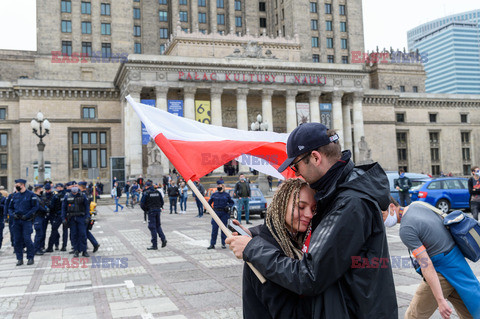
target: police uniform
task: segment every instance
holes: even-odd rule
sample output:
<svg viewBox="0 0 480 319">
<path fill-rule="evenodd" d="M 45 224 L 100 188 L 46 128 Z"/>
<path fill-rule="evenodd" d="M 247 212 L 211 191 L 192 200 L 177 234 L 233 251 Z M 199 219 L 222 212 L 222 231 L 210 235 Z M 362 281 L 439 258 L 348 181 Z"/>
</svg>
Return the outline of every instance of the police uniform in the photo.
<svg viewBox="0 0 480 319">
<path fill-rule="evenodd" d="M 40 246 L 45 253 L 45 247 L 46 237 L 48 224 L 51 224 L 52 220 L 51 207 L 51 202 L 53 198 L 54 194 L 54 193 L 51 189 L 51 185 L 50 183 L 46 183 L 44 187 L 45 192 L 44 190 L 42 197 L 42 199 L 48 208 L 48 209 L 45 222 L 43 231 L 45 235 L 42 239 L 40 243 Z"/>
<path fill-rule="evenodd" d="M 34 242 L 34 249 L 36 255 L 43 255 L 44 253 L 42 246 L 42 241 L 45 242 L 45 232 L 46 216 L 49 211 L 47 204 L 42 195 L 36 194 L 38 200 L 39 206 L 34 218 L 34 227 L 35 231 Z M 36 189 L 44 186 L 40 184 L 36 184 L 35 187 Z"/>
<path fill-rule="evenodd" d="M 141 201 L 141 206 L 142 210 L 148 214 L 148 227 L 151 232 L 151 238 L 152 246 L 146 249 L 150 250 L 154 250 L 158 249 L 157 242 L 157 233 L 160 238 L 162 242 L 162 248 L 166 246 L 167 242 L 166 238 L 161 227 L 161 222 L 160 217 L 164 202 L 162 195 L 158 190 L 154 189 L 150 182 L 148 182 L 144 185 L 149 187 L 144 191 Z"/>
<path fill-rule="evenodd" d="M 98 243 L 96 239 L 91 232 L 89 228 L 91 228 L 89 226 L 91 222 L 90 205 L 93 199 L 93 196 L 88 194 L 87 190 L 86 189 L 81 191 L 85 196 L 87 198 L 89 210 L 87 225 L 87 238 L 93 246 L 93 252 L 97 251 L 100 245 Z M 85 187 L 86 187 L 87 183 L 85 182 L 79 182 L 78 185 Z"/>
<path fill-rule="evenodd" d="M 13 216 L 14 222 L 13 228 L 15 244 L 15 251 L 18 262 L 17 265 L 23 265 L 23 247 L 26 246 L 27 250 L 27 257 L 29 265 L 33 264 L 34 259 L 34 248 L 31 236 L 33 230 L 32 227 L 32 220 L 39 207 L 38 198 L 34 193 L 26 189 L 23 193 L 19 191 L 13 195 L 9 205 L 9 210 Z M 27 180 L 19 179 L 14 182 L 19 183 L 25 184 Z"/>
<path fill-rule="evenodd" d="M 3 241 L 3 231 L 4 229 L 6 216 L 5 211 L 5 206 L 6 198 L 0 192 L 0 249 L 1 249 Z"/>
<path fill-rule="evenodd" d="M 59 232 L 59 228 L 62 223 L 62 204 L 64 200 L 66 194 L 66 190 L 62 190 L 54 194 L 51 201 L 50 208 L 50 221 L 52 230 L 49 238 L 48 245 L 46 252 L 53 252 L 53 247 L 54 245 L 58 248 L 60 236 Z M 65 237 L 65 242 L 62 247 L 62 251 L 66 251 L 66 241 L 69 239 L 67 234 Z M 55 186 L 63 188 L 63 184 L 59 183 Z M 68 227 L 66 232 L 68 233 Z"/>
<path fill-rule="evenodd" d="M 223 191 L 214 192 L 208 202 L 211 206 L 213 202 L 213 208 L 215 212 L 221 220 L 226 227 L 228 220 L 230 216 L 230 208 L 234 203 L 229 194 Z M 216 222 L 212 218 L 211 222 L 212 226 L 211 240 L 210 245 L 207 249 L 214 249 L 217 240 L 218 230 L 218 226 Z M 221 238 L 222 248 L 226 248 L 225 243 L 226 236 L 222 231 Z M 217 186 L 223 184 L 223 181 L 217 181 Z"/>
<path fill-rule="evenodd" d="M 10 233 L 10 238 L 12 247 L 14 247 L 15 243 L 14 238 L 13 228 L 14 220 L 13 215 L 9 209 L 9 205 L 15 193 L 10 193 L 5 202 L 4 209 L 4 215 L 5 220 L 8 218 L 9 229 Z"/>
<path fill-rule="evenodd" d="M 72 245 L 74 249 L 74 257 L 79 257 L 79 252 L 83 252 L 83 256 L 89 257 L 86 246 L 86 226 L 89 216 L 89 208 L 88 201 L 84 194 L 79 191 L 75 193 L 71 192 L 65 196 L 62 206 L 62 221 L 69 224 L 71 235 Z"/>
</svg>

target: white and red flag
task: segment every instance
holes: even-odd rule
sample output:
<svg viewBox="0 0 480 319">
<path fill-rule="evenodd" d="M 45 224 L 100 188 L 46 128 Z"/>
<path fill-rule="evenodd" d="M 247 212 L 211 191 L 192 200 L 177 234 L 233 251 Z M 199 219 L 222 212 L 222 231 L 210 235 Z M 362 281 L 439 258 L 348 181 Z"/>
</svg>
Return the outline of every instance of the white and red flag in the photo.
<svg viewBox="0 0 480 319">
<path fill-rule="evenodd" d="M 283 134 L 271 132 L 253 131 L 247 131 L 211 125 L 184 118 L 153 107 L 136 102 L 131 97 L 127 96 L 128 101 L 134 109 L 150 135 L 185 180 L 197 180 L 210 172 L 234 159 L 245 165 L 264 173 L 282 179 L 294 176 L 294 172 L 289 168 L 281 174 L 276 170 L 287 158 L 286 145 L 288 134 Z"/>
</svg>

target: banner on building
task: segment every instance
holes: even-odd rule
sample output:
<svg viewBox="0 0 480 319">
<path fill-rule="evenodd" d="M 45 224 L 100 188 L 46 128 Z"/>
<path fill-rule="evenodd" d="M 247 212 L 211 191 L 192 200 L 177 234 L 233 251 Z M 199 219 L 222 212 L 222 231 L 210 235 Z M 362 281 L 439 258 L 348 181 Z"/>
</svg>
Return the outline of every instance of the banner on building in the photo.
<svg viewBox="0 0 480 319">
<path fill-rule="evenodd" d="M 325 125 L 328 129 L 332 129 L 333 128 L 332 121 L 332 104 L 330 103 L 320 103 L 320 113 L 321 123 Z"/>
<path fill-rule="evenodd" d="M 143 123 L 142 124 L 142 143 L 143 145 L 147 145 L 148 144 L 150 140 L 150 136 L 145 127 Z M 155 107 L 155 105 L 156 101 L 154 100 L 142 99 L 141 102 L 142 104 L 149 105 Z"/>
<path fill-rule="evenodd" d="M 211 102 L 209 101 L 195 101 L 195 120 L 199 122 L 207 124 L 211 124 Z"/>
<path fill-rule="evenodd" d="M 168 100 L 168 112 L 172 114 L 182 117 L 184 116 L 184 101 L 182 100 Z"/>
<path fill-rule="evenodd" d="M 297 117 L 297 124 L 299 125 L 303 123 L 307 123 L 310 122 L 310 104 L 308 103 L 296 103 Z"/>
</svg>

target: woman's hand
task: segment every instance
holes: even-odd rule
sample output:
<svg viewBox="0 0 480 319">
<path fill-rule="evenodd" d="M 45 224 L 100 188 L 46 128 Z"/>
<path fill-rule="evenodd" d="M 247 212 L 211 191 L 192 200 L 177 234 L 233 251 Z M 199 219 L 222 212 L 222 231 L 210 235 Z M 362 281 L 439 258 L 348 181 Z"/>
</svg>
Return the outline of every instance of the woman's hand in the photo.
<svg viewBox="0 0 480 319">
<path fill-rule="evenodd" d="M 252 238 L 247 236 L 239 236 L 238 235 L 229 237 L 225 240 L 226 244 L 228 244 L 230 249 L 232 250 L 235 256 L 239 259 L 243 259 L 243 252 L 246 246 Z"/>
<path fill-rule="evenodd" d="M 232 219 L 232 222 L 236 225 L 243 229 L 251 238 L 252 236 L 252 234 L 249 229 L 248 229 L 241 225 L 239 221 L 235 219 Z M 234 236 L 238 236 L 238 233 L 234 232 L 233 234 Z"/>
</svg>

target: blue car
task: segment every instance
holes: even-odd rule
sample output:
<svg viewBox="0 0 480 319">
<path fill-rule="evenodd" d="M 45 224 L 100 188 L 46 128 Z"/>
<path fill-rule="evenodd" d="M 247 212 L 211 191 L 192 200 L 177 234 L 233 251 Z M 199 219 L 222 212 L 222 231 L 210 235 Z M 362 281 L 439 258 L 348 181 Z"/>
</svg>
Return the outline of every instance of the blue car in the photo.
<svg viewBox="0 0 480 319">
<path fill-rule="evenodd" d="M 411 191 L 412 195 L 411 197 L 413 201 L 417 200 L 426 202 L 440 209 L 445 213 L 447 213 L 452 209 L 465 209 L 469 208 L 470 195 L 468 189 L 468 178 L 453 178 L 440 178 L 430 179 L 415 187 L 412 187 Z"/>
<path fill-rule="evenodd" d="M 253 185 L 251 185 L 251 195 L 249 203 L 249 216 L 256 215 L 260 215 L 261 218 L 264 218 L 267 210 L 267 202 L 261 190 Z M 229 189 L 229 193 L 235 203 L 232 207 L 230 213 L 233 218 L 237 219 L 238 213 L 237 206 L 238 198 L 234 198 L 233 193 L 234 189 Z M 242 216 L 245 216 L 244 210 L 242 210 Z"/>
<path fill-rule="evenodd" d="M 412 188 L 410 191 L 410 196 L 412 196 L 412 189 L 417 186 L 422 184 L 426 181 L 432 179 L 427 175 L 423 174 L 413 173 L 406 172 L 405 175 L 411 180 L 412 184 Z M 388 178 L 390 187 L 390 193 L 393 198 L 398 202 L 399 202 L 399 191 L 395 189 L 394 185 L 395 181 L 399 178 L 399 176 L 398 172 L 394 171 L 386 171 L 386 174 Z"/>
</svg>

